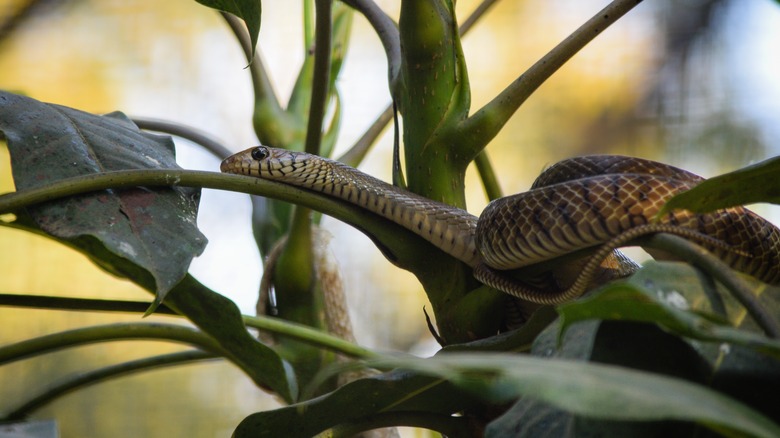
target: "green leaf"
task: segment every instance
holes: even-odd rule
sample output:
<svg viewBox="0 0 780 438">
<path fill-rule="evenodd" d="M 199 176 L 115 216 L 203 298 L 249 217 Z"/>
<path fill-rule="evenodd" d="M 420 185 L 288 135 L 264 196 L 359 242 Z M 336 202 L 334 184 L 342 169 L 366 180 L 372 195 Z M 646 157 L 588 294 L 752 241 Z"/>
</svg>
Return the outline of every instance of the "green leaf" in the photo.
<svg viewBox="0 0 780 438">
<path fill-rule="evenodd" d="M 611 320 L 621 320 L 654 323 L 673 333 L 695 339 L 718 343 L 730 343 L 747 347 L 776 358 L 780 358 L 780 342 L 761 335 L 727 326 L 725 321 L 689 310 L 690 302 L 681 294 L 680 289 L 667 289 L 662 287 L 656 279 L 655 283 L 640 282 L 651 286 L 646 288 L 633 282 L 610 284 L 590 296 L 577 301 L 565 304 L 558 308 L 562 320 L 561 335 L 575 322 L 594 319 Z M 648 274 L 648 278 L 663 278 L 661 272 L 656 275 Z M 668 264 L 664 264 L 650 264 L 648 266 Z"/>
<path fill-rule="evenodd" d="M 196 326 L 216 339 L 221 347 L 230 353 L 230 359 L 235 363 L 261 388 L 270 388 L 286 402 L 292 402 L 297 396 L 297 382 L 292 369 L 274 350 L 258 342 L 245 327 L 240 311 L 232 301 L 206 287 L 188 274 L 170 293 L 166 303 L 192 321 Z"/>
<path fill-rule="evenodd" d="M 120 190 L 107 190 L 51 202 L 29 209 L 30 216 L 38 228 L 86 254 L 98 265 L 114 274 L 130 278 L 150 290 L 157 290 L 156 304 L 160 303 L 168 291 L 184 277 L 193 258 L 202 252 L 207 242 L 196 226 L 197 212 L 200 190 L 182 187 L 169 188 L 139 188 Z M 170 138 L 141 132 L 125 115 L 117 113 L 106 116 L 98 116 L 0 91 L 0 129 L 6 137 L 11 159 L 14 181 L 18 191 L 39 187 L 70 177 L 127 169 L 177 168 L 173 143 Z"/>
<path fill-rule="evenodd" d="M 780 157 L 775 157 L 736 171 L 708 179 L 690 190 L 679 194 L 670 199 L 658 213 L 659 218 L 672 210 L 682 208 L 690 210 L 694 212 L 703 213 L 734 206 L 762 202 L 780 204 L 780 174 Z"/>
<path fill-rule="evenodd" d="M 711 368 L 692 346 L 679 338 L 663 331 L 655 325 L 620 321 L 587 321 L 573 325 L 567 332 L 562 345 L 558 347 L 557 337 L 559 323 L 552 324 L 534 342 L 532 355 L 568 360 L 587 361 L 619 366 L 684 379 L 698 383 L 705 383 L 711 375 Z M 486 431 L 486 436 L 552 437 L 609 436 L 651 437 L 656 436 L 691 436 L 687 431 L 694 429 L 694 424 L 676 421 L 620 421 L 582 416 L 556 408 L 542 401 L 522 397 L 510 410 L 492 422 Z"/>
<path fill-rule="evenodd" d="M 684 380 L 613 366 L 503 354 L 456 354 L 440 354 L 430 359 L 390 358 L 369 362 L 370 366 L 403 368 L 446 379 L 461 388 L 490 402 L 507 402 L 520 397 L 544 401 L 559 408 L 587 417 L 626 421 L 647 421 L 672 420 L 693 421 L 729 436 L 780 437 L 780 426 L 743 404 L 717 392 Z"/>
<path fill-rule="evenodd" d="M 253 56 L 256 49 L 261 23 L 261 17 L 262 13 L 261 0 L 195 0 L 199 3 L 214 9 L 230 13 L 242 19 L 246 24 L 250 36 L 252 48 Z"/>
<path fill-rule="evenodd" d="M 322 397 L 275 410 L 256 413 L 244 418 L 232 435 L 237 438 L 248 437 L 275 437 L 279 436 L 300 437 L 310 437 L 335 426 L 360 420 L 378 413 L 399 412 L 422 412 L 444 414 L 451 414 L 473 406 L 474 400 L 448 383 L 436 378 L 416 375 L 406 372 L 397 371 L 372 377 L 356 380 Z"/>
</svg>

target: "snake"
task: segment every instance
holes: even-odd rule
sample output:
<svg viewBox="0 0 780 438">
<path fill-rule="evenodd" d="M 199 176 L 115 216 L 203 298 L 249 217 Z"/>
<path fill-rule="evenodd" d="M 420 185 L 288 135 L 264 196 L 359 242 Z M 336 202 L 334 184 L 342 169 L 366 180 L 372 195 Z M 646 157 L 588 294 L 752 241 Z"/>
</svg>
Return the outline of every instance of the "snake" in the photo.
<svg viewBox="0 0 780 438">
<path fill-rule="evenodd" d="M 541 173 L 528 191 L 490 201 L 478 218 L 465 210 L 421 196 L 385 182 L 337 161 L 315 155 L 260 145 L 237 153 L 225 159 L 220 166 L 222 172 L 271 180 L 324 194 L 358 206 L 397 224 L 421 237 L 442 251 L 471 267 L 478 281 L 523 300 L 544 305 L 555 305 L 573 300 L 586 292 L 591 278 L 602 260 L 617 248 L 649 234 L 671 233 L 693 241 L 712 253 L 734 269 L 772 285 L 780 284 L 780 230 L 767 220 L 743 207 L 733 207 L 702 214 L 677 210 L 655 217 L 668 199 L 699 184 L 704 178 L 677 167 L 645 159 L 615 155 L 594 155 L 570 158 L 554 164 Z M 541 290 L 514 278 L 510 272 L 584 250 L 592 250 L 592 255 L 573 284 L 562 290 Z"/>
</svg>

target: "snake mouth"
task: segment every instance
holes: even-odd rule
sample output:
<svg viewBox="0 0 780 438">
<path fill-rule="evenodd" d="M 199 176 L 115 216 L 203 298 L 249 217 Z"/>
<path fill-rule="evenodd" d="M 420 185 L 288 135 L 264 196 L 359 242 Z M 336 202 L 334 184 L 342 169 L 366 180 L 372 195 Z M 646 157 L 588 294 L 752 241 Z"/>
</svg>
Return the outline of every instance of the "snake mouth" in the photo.
<svg viewBox="0 0 780 438">
<path fill-rule="evenodd" d="M 222 161 L 220 167 L 220 171 L 224 173 L 226 173 L 232 170 L 233 157 L 231 156 Z"/>
<path fill-rule="evenodd" d="M 220 165 L 220 171 L 224 173 L 241 174 L 247 174 L 247 170 L 250 168 L 249 163 L 247 163 L 242 154 L 236 154 L 224 159 Z"/>
</svg>

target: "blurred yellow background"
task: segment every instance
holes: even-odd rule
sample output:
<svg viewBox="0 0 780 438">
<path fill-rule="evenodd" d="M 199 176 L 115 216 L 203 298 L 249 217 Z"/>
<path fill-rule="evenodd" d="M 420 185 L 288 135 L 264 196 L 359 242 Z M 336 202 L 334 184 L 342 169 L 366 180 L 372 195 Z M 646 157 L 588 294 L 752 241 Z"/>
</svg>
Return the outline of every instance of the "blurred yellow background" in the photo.
<svg viewBox="0 0 780 438">
<path fill-rule="evenodd" d="M 777 154 L 780 132 L 775 116 L 780 113 L 780 87 L 777 80 L 780 46 L 780 8 L 769 0 L 677 2 L 645 2 L 601 35 L 531 97 L 488 149 L 505 193 L 524 191 L 545 166 L 575 154 L 617 153 L 658 159 L 710 176 Z M 135 0 L 53 0 L 15 28 L 0 34 L 0 89 L 22 93 L 37 99 L 98 113 L 120 110 L 132 116 L 159 117 L 194 126 L 211 133 L 235 151 L 257 143 L 251 127 L 251 86 L 244 57 L 218 14 L 189 0 L 158 2 Z M 63 436 L 133 436 L 198 437 L 227 436 L 246 414 L 276 406 L 276 401 L 256 388 L 242 373 L 226 363 L 208 363 L 122 378 L 69 395 L 36 413 L 35 418 L 56 418 Z M 473 95 L 473 110 L 477 109 L 608 2 L 591 0 L 503 0 L 493 8 L 463 41 Z M 323 223 L 332 234 L 331 251 L 343 270 L 357 341 L 371 347 L 429 353 L 434 349 L 421 311 L 426 297 L 414 277 L 389 265 L 364 235 L 328 218 Z M 150 300 L 152 296 L 128 282 L 106 275 L 78 253 L 36 236 L 0 227 L 0 292 L 8 293 Z M 210 240 L 206 253 L 192 264 L 191 272 L 202 282 L 237 302 L 245 313 L 252 313 L 261 269 L 249 226 L 250 205 L 245 195 L 205 191 L 198 223 Z M 363 18 L 356 17 L 343 73 L 337 82 L 344 111 L 338 151 L 348 148 L 389 103 L 384 56 L 379 41 Z M 0 367 L 0 410 L 8 409 L 38 392 L 48 380 L 79 371 L 182 348 L 153 342 L 120 342 L 73 349 Z M 280 96 L 288 96 L 303 58 L 300 2 L 265 1 L 259 46 Z M 120 321 L 140 321 L 139 315 L 58 312 L 0 307 L 0 345 L 73 328 Z M 361 168 L 388 181 L 392 140 L 387 132 Z M 185 141 L 176 141 L 182 167 L 217 171 L 219 162 Z M 487 202 L 472 171 L 470 177 L 469 210 L 478 215 Z M 0 193 L 14 191 L 6 148 L 0 148 Z M 7 21 L 34 0 L 0 0 L 0 22 Z M 457 9 L 461 21 L 478 5 L 477 0 L 460 0 Z M 399 1 L 377 2 L 396 19 Z M 406 436 L 427 436 L 423 432 L 405 430 Z"/>
</svg>

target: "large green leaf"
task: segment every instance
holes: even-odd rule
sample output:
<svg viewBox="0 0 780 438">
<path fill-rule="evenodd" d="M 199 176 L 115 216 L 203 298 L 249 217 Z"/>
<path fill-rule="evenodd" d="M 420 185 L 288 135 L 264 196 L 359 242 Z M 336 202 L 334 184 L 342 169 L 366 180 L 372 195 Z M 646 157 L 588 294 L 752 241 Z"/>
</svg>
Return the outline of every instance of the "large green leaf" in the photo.
<svg viewBox="0 0 780 438">
<path fill-rule="evenodd" d="M 625 421 L 648 421 L 671 420 L 693 421 L 729 436 L 780 437 L 780 426 L 743 404 L 717 392 L 684 380 L 613 366 L 504 354 L 473 354 L 457 353 L 438 355 L 430 359 L 390 358 L 369 362 L 374 366 L 403 368 L 446 379 L 461 388 L 490 402 L 507 402 L 520 397 L 539 400 L 582 416 Z"/>
<path fill-rule="evenodd" d="M 431 414 L 450 414 L 461 411 L 474 405 L 474 399 L 441 379 L 397 371 L 381 375 L 357 380 L 344 386 L 333 392 L 317 398 L 275 410 L 256 413 L 245 418 L 238 426 L 233 436 L 237 438 L 248 437 L 310 437 L 336 426 L 362 420 L 381 413 L 400 412 L 421 412 Z"/>
<path fill-rule="evenodd" d="M 188 274 L 184 279 L 173 288 L 166 303 L 188 318 L 202 330 L 216 339 L 222 348 L 229 352 L 231 360 L 239 366 L 259 387 L 271 389 L 287 402 L 292 402 L 298 396 L 298 387 L 292 368 L 272 349 L 258 342 L 245 327 L 238 307 L 229 299 L 209 289 Z"/>
<path fill-rule="evenodd" d="M 243 20 L 246 24 L 250 36 L 253 53 L 253 56 L 257 43 L 261 22 L 262 9 L 261 4 L 261 0 L 195 0 L 199 3 L 209 7 L 235 15 Z"/>
<path fill-rule="evenodd" d="M 709 366 L 690 345 L 677 337 L 664 332 L 653 325 L 624 322 L 587 321 L 573 326 L 567 331 L 563 343 L 558 345 L 558 323 L 553 324 L 539 336 L 533 346 L 532 354 L 550 358 L 594 362 L 625 367 L 702 383 L 711 375 Z M 695 427 L 692 423 L 664 420 L 642 421 L 630 421 L 588 417 L 558 408 L 541 400 L 524 397 L 519 400 L 503 415 L 490 423 L 486 431 L 486 436 L 495 437 L 509 436 L 526 437 L 554 437 L 559 438 L 589 436 L 691 436 L 687 432 Z"/>
<path fill-rule="evenodd" d="M 579 321 L 594 319 L 626 320 L 642 322 L 655 323 L 676 334 L 704 341 L 741 345 L 771 356 L 780 359 L 780 342 L 755 333 L 730 327 L 725 320 L 719 321 L 713 316 L 707 317 L 700 313 L 688 309 L 696 302 L 682 295 L 686 288 L 666 288 L 660 279 L 668 278 L 675 279 L 686 278 L 695 280 L 695 276 L 684 272 L 692 272 L 682 264 L 660 263 L 648 263 L 649 271 L 645 268 L 644 276 L 625 282 L 611 284 L 590 296 L 577 301 L 565 304 L 558 308 L 562 319 L 561 334 L 572 324 Z"/>
<path fill-rule="evenodd" d="M 184 277 L 193 258 L 202 252 L 207 242 L 196 226 L 196 219 L 200 190 L 182 187 L 169 188 L 141 188 L 104 191 L 72 197 L 28 209 L 30 216 L 39 229 L 82 251 L 100 266 L 112 273 L 130 278 L 157 293 L 157 303 Z M 62 106 L 43 103 L 33 99 L 0 91 L 0 128 L 7 140 L 16 188 L 20 191 L 41 186 L 74 176 L 129 169 L 177 168 L 173 143 L 170 138 L 141 132 L 125 115 L 117 113 L 107 116 L 97 116 Z"/>
<path fill-rule="evenodd" d="M 762 202 L 780 204 L 780 178 L 776 178 L 780 173 L 780 157 L 775 157 L 745 168 L 729 173 L 708 179 L 692 189 L 677 195 L 668 201 L 658 215 L 659 217 L 674 209 L 683 208 L 696 212 L 702 213 L 733 206 Z"/>
</svg>

